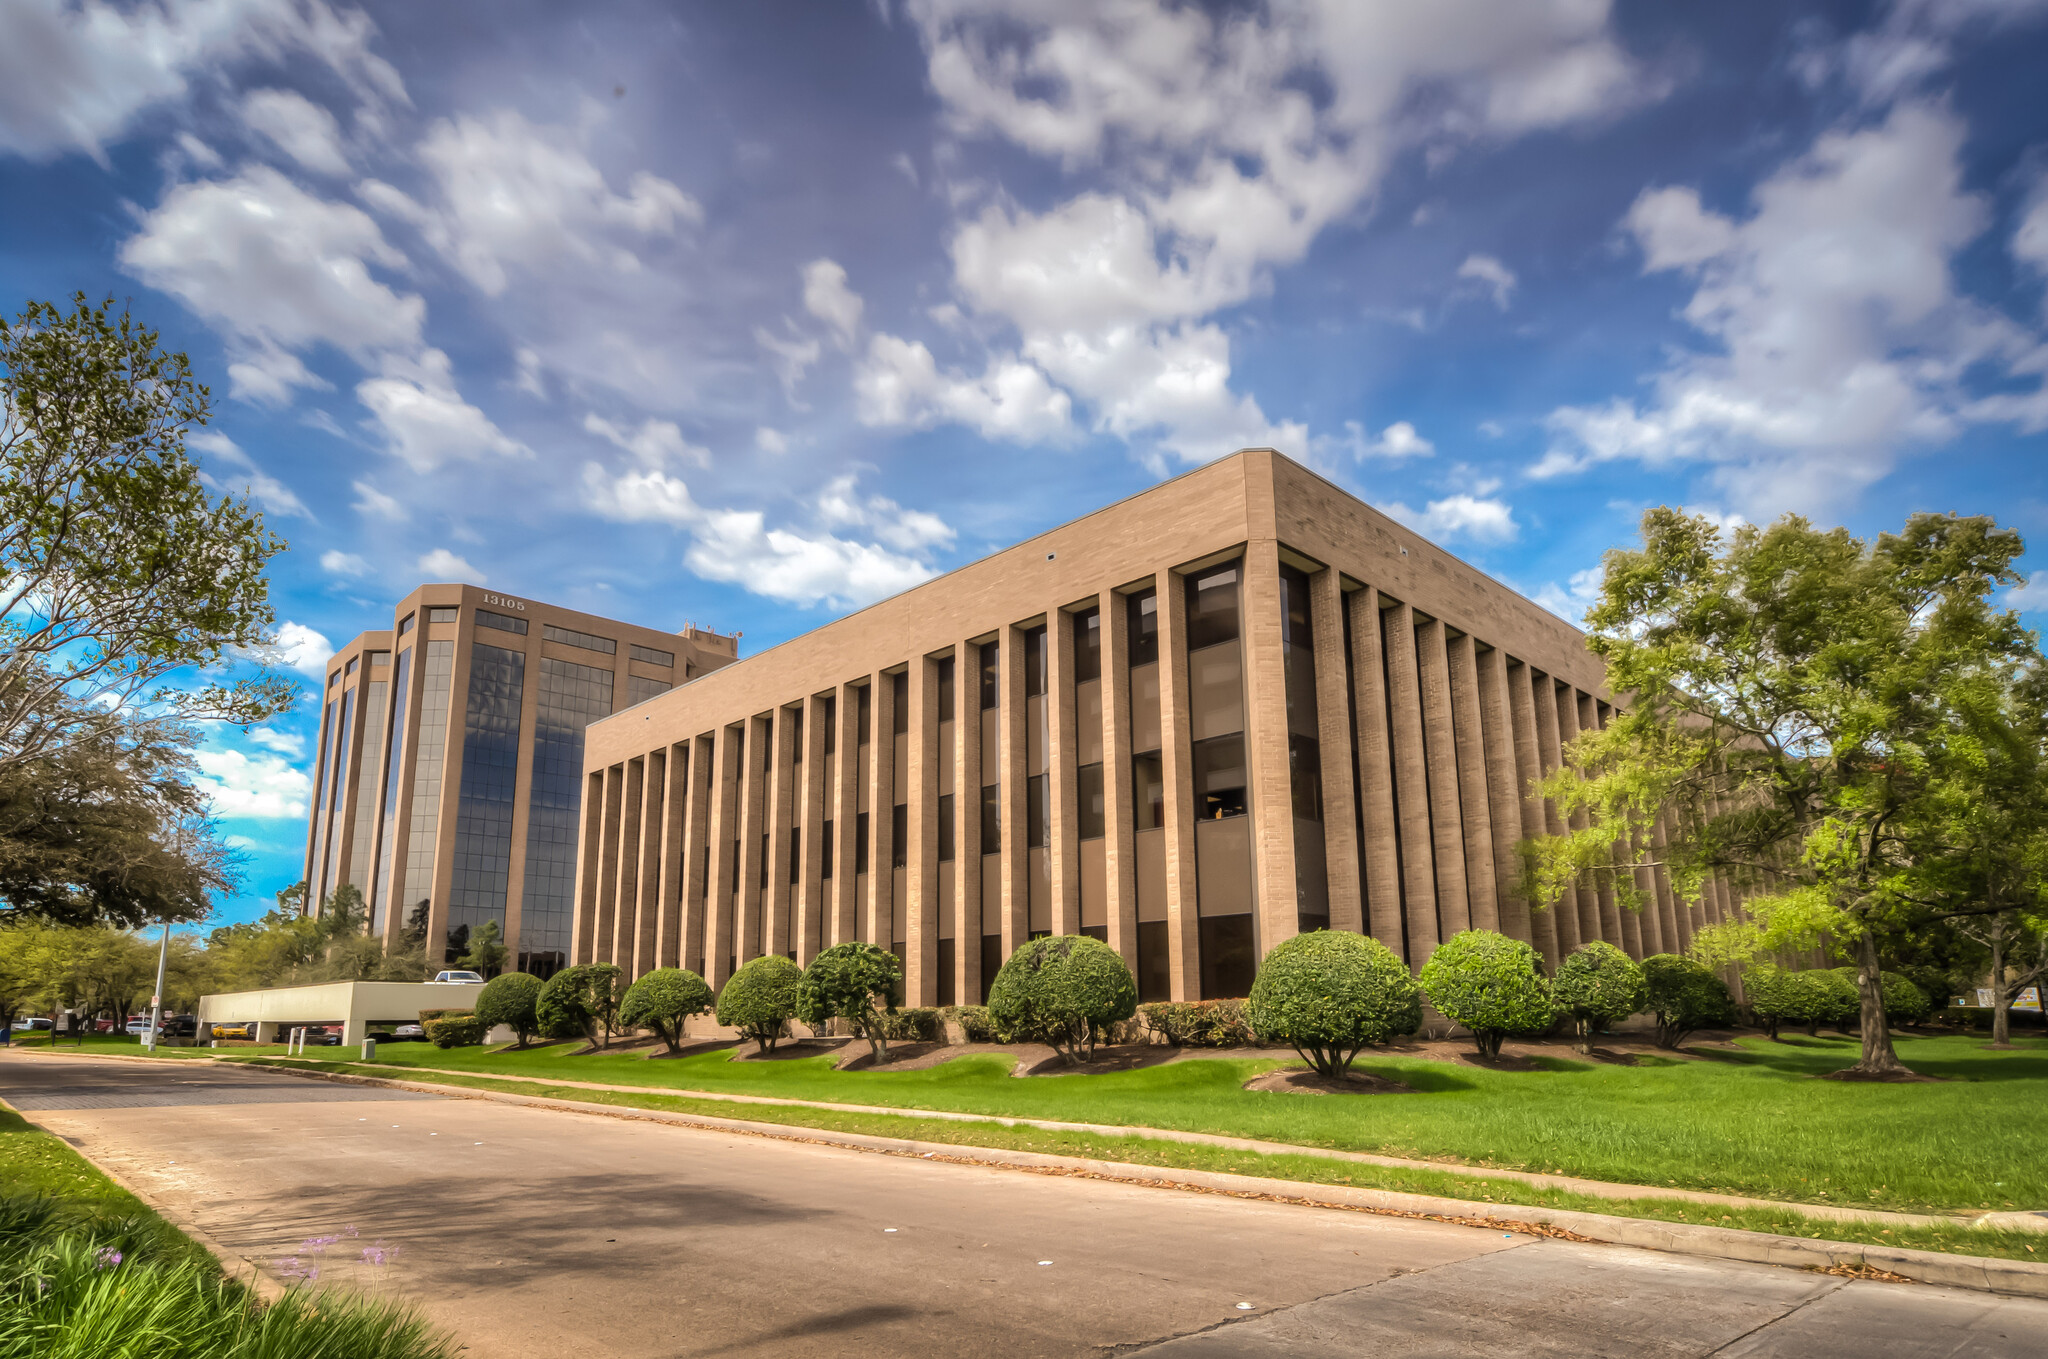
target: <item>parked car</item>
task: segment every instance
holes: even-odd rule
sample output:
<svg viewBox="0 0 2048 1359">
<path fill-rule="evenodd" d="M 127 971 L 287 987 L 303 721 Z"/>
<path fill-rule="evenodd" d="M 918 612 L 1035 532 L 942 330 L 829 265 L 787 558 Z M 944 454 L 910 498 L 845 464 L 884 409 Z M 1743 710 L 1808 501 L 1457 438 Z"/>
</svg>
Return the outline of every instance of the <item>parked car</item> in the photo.
<svg viewBox="0 0 2048 1359">
<path fill-rule="evenodd" d="M 179 1038 L 193 1038 L 197 1032 L 197 1020 L 191 1015 L 173 1016 L 166 1015 L 162 1018 L 159 1028 L 160 1037 Z"/>
<path fill-rule="evenodd" d="M 403 1041 L 424 1041 L 426 1037 L 423 1025 L 415 1022 L 396 1025 L 389 1034 L 385 1036 L 388 1041 L 398 1042 Z"/>
<path fill-rule="evenodd" d="M 438 984 L 482 985 L 486 981 L 479 973 L 469 970 L 445 970 L 437 973 L 434 981 Z"/>
<path fill-rule="evenodd" d="M 32 1016 L 21 1021 L 21 1027 L 29 1030 L 48 1031 L 54 1029 L 53 1021 L 47 1016 Z"/>
<path fill-rule="evenodd" d="M 212 1036 L 216 1039 L 254 1039 L 256 1026 L 254 1022 L 242 1021 L 231 1021 L 212 1024 Z"/>
<path fill-rule="evenodd" d="M 343 1039 L 343 1027 L 338 1025 L 329 1026 L 309 1026 L 306 1030 L 304 1041 L 308 1046 L 340 1046 Z"/>
<path fill-rule="evenodd" d="M 145 1034 L 150 1026 L 147 1015 L 134 1017 L 128 1020 L 124 1031 L 131 1036 L 140 1036 Z"/>
</svg>

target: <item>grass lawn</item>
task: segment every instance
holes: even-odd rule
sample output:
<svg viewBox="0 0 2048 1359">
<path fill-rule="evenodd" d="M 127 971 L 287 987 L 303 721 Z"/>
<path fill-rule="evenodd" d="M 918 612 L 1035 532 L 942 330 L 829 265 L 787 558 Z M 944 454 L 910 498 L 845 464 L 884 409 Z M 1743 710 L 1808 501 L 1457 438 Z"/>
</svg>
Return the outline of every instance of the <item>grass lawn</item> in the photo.
<svg viewBox="0 0 2048 1359">
<path fill-rule="evenodd" d="M 0 1109 L 0 1191 L 8 1195 L 41 1195 L 56 1200 L 65 1210 L 80 1217 L 102 1219 L 140 1219 L 150 1225 L 173 1255 L 213 1268 L 213 1256 L 167 1223 L 139 1199 L 113 1182 L 56 1136 L 39 1129 L 11 1110 Z"/>
<path fill-rule="evenodd" d="M 833 1072 L 827 1057 L 764 1063 L 730 1061 L 727 1052 L 651 1061 L 639 1053 L 572 1056 L 567 1044 L 530 1050 L 439 1049 L 423 1044 L 381 1045 L 377 1065 L 398 1070 L 498 1073 L 645 1086 L 652 1090 L 734 1093 L 1221 1133 L 1276 1141 L 1787 1200 L 1912 1211 L 2048 1208 L 2048 1141 L 2039 1131 L 2048 1100 L 2048 1042 L 2030 1038 L 2014 1052 L 1985 1052 L 1980 1035 L 1900 1039 L 1901 1056 L 1916 1070 L 1945 1079 L 1928 1084 L 1872 1085 L 1815 1080 L 1854 1061 L 1856 1044 L 1846 1039 L 1743 1040 L 1740 1050 L 1697 1061 L 1653 1057 L 1633 1067 L 1545 1059 L 1539 1072 L 1501 1072 L 1412 1058 L 1366 1057 L 1357 1067 L 1413 1086 L 1415 1094 L 1322 1097 L 1243 1091 L 1242 1082 L 1281 1060 L 1189 1060 L 1134 1072 L 1015 1079 L 1004 1054 L 967 1055 L 928 1070 L 896 1073 Z M 312 1061 L 353 1059 L 354 1049 L 314 1049 Z"/>
</svg>

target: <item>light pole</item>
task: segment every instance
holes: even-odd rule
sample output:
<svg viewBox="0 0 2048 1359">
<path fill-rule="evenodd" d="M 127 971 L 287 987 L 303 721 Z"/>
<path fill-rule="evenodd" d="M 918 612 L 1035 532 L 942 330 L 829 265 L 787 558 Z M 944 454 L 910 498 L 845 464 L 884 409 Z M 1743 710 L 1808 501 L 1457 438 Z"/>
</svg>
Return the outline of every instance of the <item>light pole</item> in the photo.
<svg viewBox="0 0 2048 1359">
<path fill-rule="evenodd" d="M 169 922 L 167 918 L 163 921 L 158 968 L 150 1015 L 142 1046 L 152 1051 L 155 1046 L 160 1026 L 161 1010 L 161 999 L 166 969 Z"/>
</svg>

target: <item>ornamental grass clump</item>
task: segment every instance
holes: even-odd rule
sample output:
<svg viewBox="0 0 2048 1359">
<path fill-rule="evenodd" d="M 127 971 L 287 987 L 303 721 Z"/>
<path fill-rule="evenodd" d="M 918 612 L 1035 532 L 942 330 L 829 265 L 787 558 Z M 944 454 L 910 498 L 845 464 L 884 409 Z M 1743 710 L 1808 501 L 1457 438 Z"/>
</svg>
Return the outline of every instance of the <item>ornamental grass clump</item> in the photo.
<svg viewBox="0 0 2048 1359">
<path fill-rule="evenodd" d="M 709 984 L 696 972 L 684 969 L 665 967 L 652 970 L 634 982 L 627 990 L 620 1004 L 620 1023 L 624 1028 L 651 1030 L 660 1037 L 672 1055 L 678 1052 L 685 1025 L 690 1017 L 704 1013 L 712 1008 L 713 998 Z"/>
<path fill-rule="evenodd" d="M 1565 957 L 1550 985 L 1555 1006 L 1572 1020 L 1575 1050 L 1590 1054 L 1593 1033 L 1644 1008 L 1647 987 L 1641 968 L 1621 950 L 1603 941 L 1590 941 Z"/>
<path fill-rule="evenodd" d="M 509 972 L 495 977 L 485 984 L 478 996 L 475 1015 L 488 1029 L 502 1025 L 515 1031 L 517 1048 L 524 1049 L 539 1030 L 537 1006 L 543 983 L 539 978 L 522 972 Z"/>
<path fill-rule="evenodd" d="M 1406 965 L 1378 940 L 1347 932 L 1319 930 L 1282 941 L 1267 955 L 1251 989 L 1246 1011 L 1252 1028 L 1261 1041 L 1289 1044 L 1324 1077 L 1342 1079 L 1360 1050 L 1417 1031 L 1421 1022 L 1420 989 Z"/>
<path fill-rule="evenodd" d="M 1061 935 L 1033 940 L 1016 950 L 1004 964 L 990 991 L 988 1009 L 997 1026 L 1018 1040 L 1046 1042 L 1070 1064 L 1090 1059 L 1101 1033 L 1111 1025 L 1133 1017 L 1137 1004 L 1136 983 L 1120 955 L 1102 942 L 1084 935 Z"/>
<path fill-rule="evenodd" d="M 1661 1048 L 1677 1051 L 1684 1040 L 1699 1029 L 1734 1024 L 1736 1016 L 1727 986 L 1705 966 L 1694 959 L 1672 954 L 1657 954 L 1643 960 L 1642 966 L 1647 986 L 1646 1008 L 1656 1016 L 1656 1045 Z"/>
<path fill-rule="evenodd" d="M 901 965 L 892 952 L 869 943 L 852 941 L 822 951 L 805 971 L 798 991 L 797 1017 L 816 1030 L 834 1018 L 846 1020 L 855 1035 L 868 1040 L 875 1064 L 886 1064 L 889 1036 L 883 1017 L 897 1010 L 903 999 Z"/>
<path fill-rule="evenodd" d="M 1505 1037 L 1542 1032 L 1554 1021 L 1555 1011 L 1549 984 L 1542 975 L 1540 959 L 1532 946 L 1492 931 L 1467 930 L 1440 944 L 1420 971 L 1420 983 L 1429 1000 L 1442 1015 L 1470 1030 L 1481 1058 L 1496 1060 Z"/>
<path fill-rule="evenodd" d="M 717 997 L 716 1016 L 718 1023 L 739 1030 L 744 1036 L 755 1040 L 761 1053 L 772 1051 L 790 1019 L 797 1014 L 798 994 L 805 974 L 795 962 L 777 953 L 750 959 L 733 974 Z"/>
</svg>

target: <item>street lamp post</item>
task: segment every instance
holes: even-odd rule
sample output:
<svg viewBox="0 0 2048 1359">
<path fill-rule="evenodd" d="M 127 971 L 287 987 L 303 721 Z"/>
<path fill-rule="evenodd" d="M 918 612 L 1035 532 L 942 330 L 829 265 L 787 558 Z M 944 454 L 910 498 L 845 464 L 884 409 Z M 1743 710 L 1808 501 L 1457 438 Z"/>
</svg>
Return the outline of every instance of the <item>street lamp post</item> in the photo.
<svg viewBox="0 0 2048 1359">
<path fill-rule="evenodd" d="M 152 997 L 150 1015 L 144 1038 L 143 1046 L 151 1051 L 156 1046 L 161 1017 L 161 1000 L 166 970 L 169 923 L 167 918 L 163 923 L 158 967 L 154 992 Z"/>
</svg>

